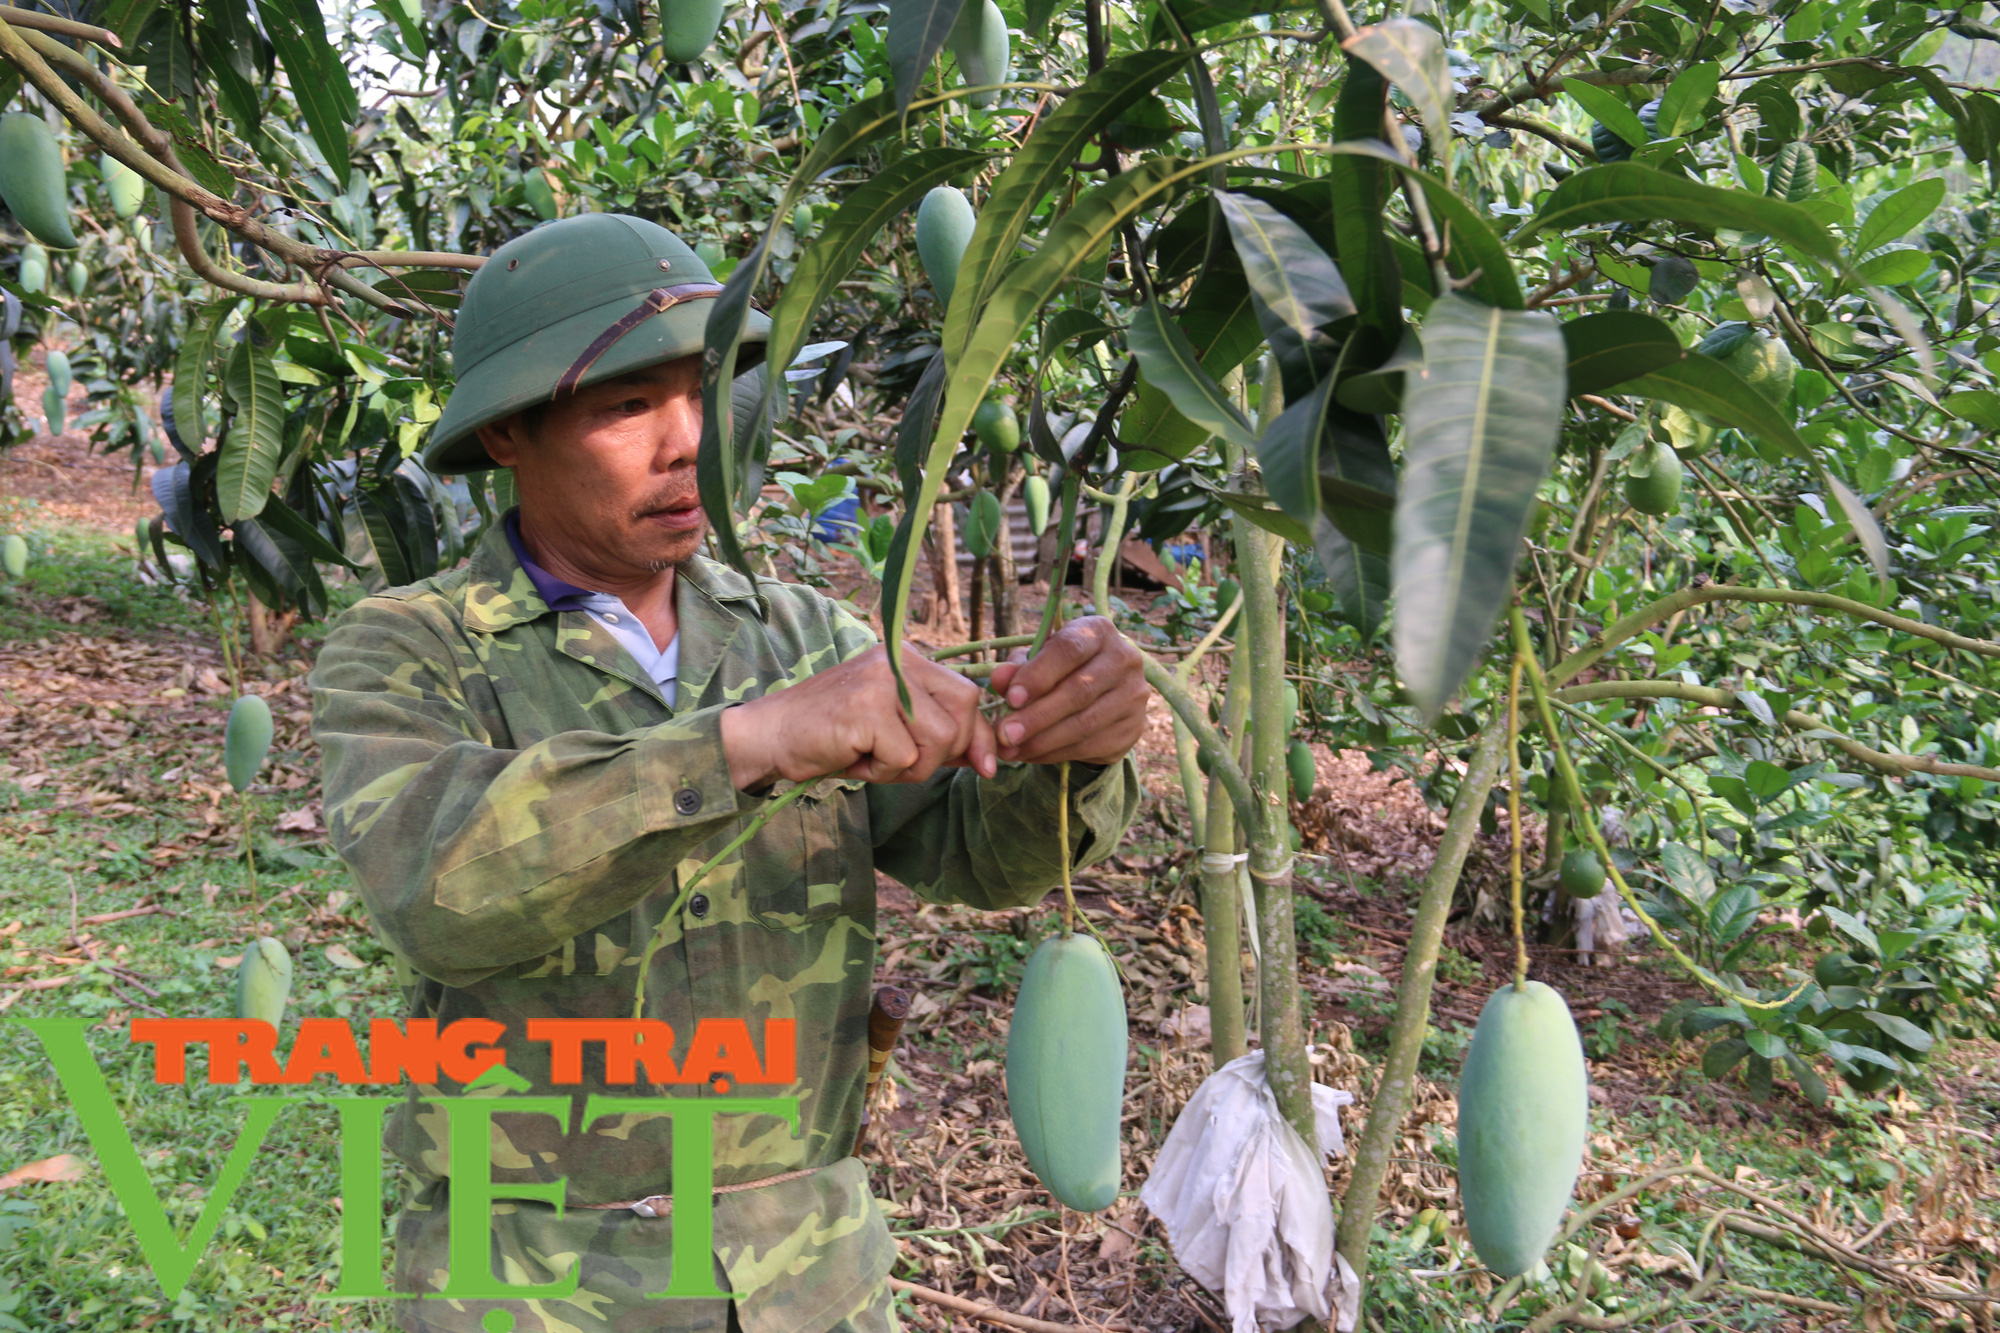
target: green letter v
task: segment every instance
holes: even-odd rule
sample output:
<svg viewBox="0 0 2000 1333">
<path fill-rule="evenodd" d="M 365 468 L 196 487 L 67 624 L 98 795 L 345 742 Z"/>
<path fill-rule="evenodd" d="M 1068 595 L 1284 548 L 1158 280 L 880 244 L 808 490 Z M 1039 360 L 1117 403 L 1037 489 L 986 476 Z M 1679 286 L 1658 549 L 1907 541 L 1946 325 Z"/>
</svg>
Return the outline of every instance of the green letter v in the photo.
<svg viewBox="0 0 2000 1333">
<path fill-rule="evenodd" d="M 242 1098 L 250 1110 L 244 1127 L 184 1247 L 178 1241 L 87 1043 L 88 1019 L 20 1019 L 14 1021 L 34 1032 L 40 1039 L 96 1153 L 106 1177 L 134 1229 L 147 1262 L 168 1299 L 177 1299 L 278 1113 L 299 1096 Z"/>
</svg>

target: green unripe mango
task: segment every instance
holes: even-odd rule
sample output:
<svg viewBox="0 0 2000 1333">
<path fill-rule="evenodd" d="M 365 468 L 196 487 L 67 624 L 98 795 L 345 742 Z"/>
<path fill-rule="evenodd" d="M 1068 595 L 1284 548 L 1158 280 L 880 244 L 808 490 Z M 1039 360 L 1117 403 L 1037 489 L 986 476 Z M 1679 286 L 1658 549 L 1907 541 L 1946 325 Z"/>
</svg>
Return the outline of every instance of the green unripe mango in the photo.
<svg viewBox="0 0 2000 1333">
<path fill-rule="evenodd" d="M 1638 512 L 1655 516 L 1667 515 L 1678 512 L 1683 478 L 1681 461 L 1669 444 L 1661 440 L 1655 442 L 1649 471 L 1642 475 L 1636 472 L 1628 473 L 1625 479 L 1625 493 L 1628 503 Z"/>
<path fill-rule="evenodd" d="M 1040 475 L 1027 477 L 1023 485 L 1023 494 L 1029 525 L 1034 534 L 1039 537 L 1047 530 L 1050 516 L 1051 490 L 1048 481 Z"/>
<path fill-rule="evenodd" d="M 0 196 L 18 223 L 45 245 L 61 249 L 75 248 L 77 242 L 70 223 L 66 176 L 60 148 L 42 117 L 25 112 L 12 112 L 0 117 Z"/>
<path fill-rule="evenodd" d="M 973 430 L 983 445 L 992 452 L 1003 455 L 1012 454 L 1020 444 L 1020 425 L 1013 408 L 1001 399 L 986 399 L 976 410 L 972 422 Z"/>
<path fill-rule="evenodd" d="M 46 356 L 46 370 L 49 383 L 61 397 L 66 398 L 73 386 L 72 370 L 67 354 L 58 349 L 50 349 Z"/>
<path fill-rule="evenodd" d="M 1223 578 L 1216 584 L 1215 613 L 1219 619 L 1233 605 L 1240 591 L 1240 585 L 1232 578 Z"/>
<path fill-rule="evenodd" d="M 524 174 L 523 187 L 526 200 L 538 217 L 545 221 L 554 219 L 558 212 L 558 204 L 552 187 L 545 172 L 539 169 L 532 169 Z"/>
<path fill-rule="evenodd" d="M 1027 962 L 1008 1035 L 1005 1077 L 1010 1114 L 1030 1168 L 1059 1201 L 1082 1212 L 1101 1211 L 1116 1199 L 1121 1179 L 1120 1132 L 1128 1042 L 1125 1001 L 1112 961 L 1095 938 L 1082 932 L 1042 940 Z"/>
<path fill-rule="evenodd" d="M 1299 602 L 1302 609 L 1311 614 L 1320 614 L 1329 611 L 1333 605 L 1333 596 L 1318 590 L 1308 589 L 1300 592 Z"/>
<path fill-rule="evenodd" d="M 116 216 L 122 220 L 135 216 L 144 204 L 148 184 L 144 177 L 106 153 L 100 157 L 101 175 Z"/>
<path fill-rule="evenodd" d="M 724 9 L 723 0 L 662 0 L 660 18 L 663 55 L 669 62 L 685 64 L 695 61 L 706 52 L 719 29 Z"/>
<path fill-rule="evenodd" d="M 1463 1216 L 1479 1259 L 1502 1277 L 1515 1277 L 1532 1269 L 1556 1234 L 1580 1170 L 1587 1126 L 1588 1078 L 1579 1034 L 1562 996 L 1541 982 L 1529 981 L 1519 988 L 1506 984 L 1485 1004 L 1466 1057 L 1458 1097 L 1458 1170 Z"/>
<path fill-rule="evenodd" d="M 49 258 L 46 249 L 38 244 L 31 243 L 23 249 L 18 276 L 18 280 L 24 291 L 30 294 L 37 294 L 45 288 L 49 269 Z"/>
<path fill-rule="evenodd" d="M 959 267 L 974 230 L 976 215 L 972 205 L 962 191 L 942 184 L 928 192 L 919 207 L 916 228 L 916 239 L 921 262 L 941 305 L 949 307 Z"/>
<path fill-rule="evenodd" d="M 968 551 L 976 558 L 984 558 L 991 554 L 1003 525 L 1002 511 L 997 497 L 990 492 L 982 491 L 976 496 L 968 507 L 965 541 Z"/>
<path fill-rule="evenodd" d="M 979 86 L 1007 82 L 1010 73 L 1011 45 L 1005 18 L 995 0 L 965 0 L 948 39 L 966 86 Z M 989 107 L 998 97 L 996 91 L 972 95 L 968 100 L 973 107 Z"/>
<path fill-rule="evenodd" d="M 274 733 L 273 720 L 267 703 L 261 696 L 248 694 L 237 697 L 226 724 L 224 744 L 226 773 L 233 788 L 240 793 L 251 784 L 266 758 Z"/>
<path fill-rule="evenodd" d="M 73 260 L 68 267 L 66 276 L 68 288 L 73 296 L 80 297 L 88 285 L 89 272 L 87 266 L 80 260 Z"/>
<path fill-rule="evenodd" d="M 1296 685 L 1288 681 L 1285 685 L 1284 698 L 1285 703 L 1284 724 L 1285 734 L 1289 735 L 1296 726 L 1300 707 L 1300 695 Z"/>
<path fill-rule="evenodd" d="M 811 231 L 815 218 L 814 211 L 810 204 L 802 203 L 795 208 L 792 219 L 792 226 L 795 233 L 802 237 Z"/>
<path fill-rule="evenodd" d="M 42 402 L 46 419 L 46 433 L 53 435 L 62 434 L 66 426 L 66 414 L 64 396 L 57 392 L 56 386 L 52 383 L 45 387 Z"/>
<path fill-rule="evenodd" d="M 1561 863 L 1560 886 L 1573 899 L 1588 899 L 1597 897 L 1604 889 L 1607 877 L 1606 869 L 1594 850 L 1587 848 L 1575 848 L 1568 852 Z"/>
<path fill-rule="evenodd" d="M 149 519 L 142 518 L 136 520 L 134 532 L 135 540 L 135 551 L 139 560 L 143 565 L 151 546 Z"/>
<path fill-rule="evenodd" d="M 17 534 L 10 534 L 0 541 L 0 566 L 10 578 L 18 580 L 24 577 L 28 566 L 28 549 L 24 538 Z"/>
<path fill-rule="evenodd" d="M 165 445 L 158 437 L 149 438 L 148 445 L 149 452 L 155 465 L 165 465 L 167 458 Z"/>
<path fill-rule="evenodd" d="M 1309 801 L 1313 794 L 1317 777 L 1316 763 L 1310 745 L 1303 740 L 1292 742 L 1287 754 L 1287 762 L 1294 799 L 1300 802 Z"/>
<path fill-rule="evenodd" d="M 293 980 L 293 961 L 282 943 L 272 936 L 259 936 L 246 948 L 238 968 L 235 1004 L 237 1020 L 260 1020 L 276 1026 L 281 1022 Z"/>
</svg>

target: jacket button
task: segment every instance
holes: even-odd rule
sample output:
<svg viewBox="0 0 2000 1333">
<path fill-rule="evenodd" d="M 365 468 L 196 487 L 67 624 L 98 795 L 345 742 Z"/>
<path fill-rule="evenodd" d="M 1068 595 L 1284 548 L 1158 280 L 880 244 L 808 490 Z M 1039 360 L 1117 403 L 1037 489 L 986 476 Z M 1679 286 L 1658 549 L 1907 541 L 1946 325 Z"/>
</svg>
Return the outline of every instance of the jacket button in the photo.
<svg viewBox="0 0 2000 1333">
<path fill-rule="evenodd" d="M 706 895 L 701 893 L 695 893 L 690 898 L 687 906 L 690 913 L 697 918 L 704 918 L 708 913 L 710 902 Z"/>
<path fill-rule="evenodd" d="M 675 794 L 674 803 L 676 811 L 683 816 L 693 816 L 702 808 L 702 798 L 699 792 L 692 788 L 684 788 Z"/>
</svg>

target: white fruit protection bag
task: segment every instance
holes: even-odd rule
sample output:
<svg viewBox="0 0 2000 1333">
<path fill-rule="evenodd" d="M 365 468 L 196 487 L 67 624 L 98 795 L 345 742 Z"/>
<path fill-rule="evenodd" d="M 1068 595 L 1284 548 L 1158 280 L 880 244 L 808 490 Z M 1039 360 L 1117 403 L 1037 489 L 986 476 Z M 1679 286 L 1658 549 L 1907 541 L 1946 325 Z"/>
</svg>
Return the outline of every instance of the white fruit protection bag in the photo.
<svg viewBox="0 0 2000 1333">
<path fill-rule="evenodd" d="M 1334 1218 L 1318 1155 L 1345 1151 L 1338 1110 L 1354 1100 L 1353 1094 L 1315 1084 L 1312 1089 L 1319 1154 L 1313 1153 L 1281 1114 L 1266 1081 L 1261 1049 L 1230 1062 L 1207 1078 L 1186 1105 L 1161 1148 L 1140 1198 L 1162 1222 L 1181 1267 L 1208 1289 L 1222 1294 L 1236 1333 L 1289 1329 L 1308 1316 L 1332 1324 L 1337 1333 L 1353 1333 L 1358 1321 L 1360 1285 L 1349 1264 L 1334 1251 Z"/>
</svg>

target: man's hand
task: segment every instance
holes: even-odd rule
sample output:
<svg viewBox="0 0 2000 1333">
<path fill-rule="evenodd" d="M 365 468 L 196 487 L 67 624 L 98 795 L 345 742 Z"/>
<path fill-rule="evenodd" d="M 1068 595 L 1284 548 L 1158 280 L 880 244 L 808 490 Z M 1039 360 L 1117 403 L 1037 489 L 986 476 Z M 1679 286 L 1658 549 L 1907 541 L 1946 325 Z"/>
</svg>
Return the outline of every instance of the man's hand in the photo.
<svg viewBox="0 0 2000 1333">
<path fill-rule="evenodd" d="M 942 766 L 969 767 L 990 778 L 998 768 L 993 728 L 977 710 L 981 692 L 975 683 L 906 649 L 902 662 L 911 697 L 912 715 L 904 716 L 885 647 L 877 646 L 835 667 L 722 714 L 721 733 L 733 784 L 740 790 L 753 790 L 779 778 L 800 782 L 834 772 L 873 782 L 923 782 Z"/>
<path fill-rule="evenodd" d="M 1108 766 L 1121 760 L 1142 735 L 1150 689 L 1145 683 L 1141 653 L 1106 618 L 1091 616 L 1072 621 L 1048 637 L 1041 653 L 1029 661 L 1026 649 L 1017 649 L 1009 662 L 996 667 L 989 684 L 1016 712 L 998 725 L 1001 759 L 1040 763 L 1078 761 Z"/>
</svg>

